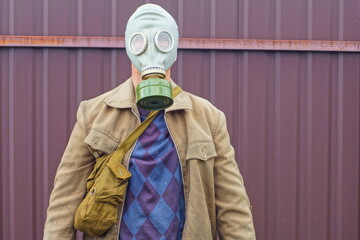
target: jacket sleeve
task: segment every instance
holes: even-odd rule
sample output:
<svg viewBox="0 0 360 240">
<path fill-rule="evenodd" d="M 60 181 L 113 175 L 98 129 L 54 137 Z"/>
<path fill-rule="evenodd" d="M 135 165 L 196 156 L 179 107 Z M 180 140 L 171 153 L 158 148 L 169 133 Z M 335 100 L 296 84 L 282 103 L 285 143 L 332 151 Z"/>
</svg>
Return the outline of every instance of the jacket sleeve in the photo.
<svg viewBox="0 0 360 240">
<path fill-rule="evenodd" d="M 244 185 L 243 179 L 239 171 L 234 155 L 234 150 L 231 145 L 229 136 L 226 125 L 226 119 L 224 114 L 220 112 L 217 127 L 214 136 L 214 140 L 217 153 L 217 156 L 215 160 L 214 170 L 215 192 L 215 197 L 217 216 L 217 228 L 220 239 L 230 240 L 256 240 L 249 200 Z"/>
<path fill-rule="evenodd" d="M 84 140 L 87 134 L 85 124 L 84 111 L 83 107 L 84 103 L 82 102 L 79 107 L 77 115 L 77 121 L 72 132 L 67 146 L 63 155 L 59 166 L 57 170 L 54 182 L 54 187 L 50 197 L 49 206 L 47 210 L 47 216 L 44 229 L 44 240 L 61 239 L 68 240 L 75 239 L 76 231 L 74 228 L 74 215 L 86 192 L 86 179 L 89 175 L 93 167 L 94 162 L 94 158 L 85 144 Z"/>
</svg>

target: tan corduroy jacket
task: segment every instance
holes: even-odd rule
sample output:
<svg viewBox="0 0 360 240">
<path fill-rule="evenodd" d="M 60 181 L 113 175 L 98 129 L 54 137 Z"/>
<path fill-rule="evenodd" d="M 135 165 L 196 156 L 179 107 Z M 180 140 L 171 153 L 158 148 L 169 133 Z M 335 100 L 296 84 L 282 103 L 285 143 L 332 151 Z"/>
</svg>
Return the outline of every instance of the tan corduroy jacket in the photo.
<svg viewBox="0 0 360 240">
<path fill-rule="evenodd" d="M 249 201 L 239 170 L 234 157 L 234 150 L 231 146 L 224 114 L 206 100 L 183 91 L 174 100 L 174 104 L 165 111 L 165 119 L 178 153 L 182 169 L 185 196 L 186 216 L 182 239 L 193 240 L 205 240 L 216 239 L 217 232 L 222 240 L 255 240 L 255 235 Z M 86 180 L 94 165 L 95 157 L 114 151 L 130 132 L 139 124 L 139 115 L 135 102 L 134 90 L 131 78 L 118 87 L 93 99 L 81 103 L 78 110 L 76 123 L 56 174 L 54 188 L 51 194 L 44 233 L 44 239 L 65 240 L 75 239 L 75 231 L 73 224 L 75 211 L 86 194 Z M 103 237 L 98 238 L 84 235 L 84 239 L 101 239 L 118 240 L 120 221 L 123 207 L 121 204 L 118 220 Z M 128 151 L 122 163 L 127 167 L 131 151 Z"/>
</svg>

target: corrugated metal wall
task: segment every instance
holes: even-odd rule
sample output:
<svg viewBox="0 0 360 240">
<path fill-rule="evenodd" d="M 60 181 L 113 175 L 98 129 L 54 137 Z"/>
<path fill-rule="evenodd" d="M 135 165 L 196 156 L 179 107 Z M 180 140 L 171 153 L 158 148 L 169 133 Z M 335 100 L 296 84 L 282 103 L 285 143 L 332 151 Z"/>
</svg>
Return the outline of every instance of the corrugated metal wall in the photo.
<svg viewBox="0 0 360 240">
<path fill-rule="evenodd" d="M 172 72 L 173 78 L 186 90 L 207 98 L 226 113 L 230 135 L 237 154 L 237 159 L 252 202 L 254 218 L 258 239 L 279 240 L 295 239 L 328 240 L 358 240 L 360 236 L 359 222 L 360 218 L 359 136 L 360 98 L 360 53 L 333 53 L 257 51 L 181 50 Z M 53 178 L 73 125 L 78 104 L 83 99 L 89 99 L 118 85 L 130 76 L 130 63 L 124 50 L 107 49 L 0 48 L 1 108 L 1 160 L 0 237 L 5 240 L 22 239 L 41 239 L 49 195 L 53 186 Z M 322 40 L 360 41 L 360 2 L 356 0 L 261 0 L 191 1 L 180 0 L 166 1 L 152 1 L 160 4 L 172 14 L 179 24 L 181 37 Z M 0 0 L 0 35 L 123 36 L 127 19 L 143 1 L 50 0 Z"/>
</svg>

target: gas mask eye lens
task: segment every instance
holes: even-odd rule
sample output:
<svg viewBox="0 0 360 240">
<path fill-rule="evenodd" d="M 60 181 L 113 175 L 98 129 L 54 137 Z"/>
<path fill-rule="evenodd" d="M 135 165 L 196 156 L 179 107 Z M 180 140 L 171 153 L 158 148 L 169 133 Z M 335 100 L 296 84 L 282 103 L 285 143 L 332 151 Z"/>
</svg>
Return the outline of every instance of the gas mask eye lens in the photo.
<svg viewBox="0 0 360 240">
<path fill-rule="evenodd" d="M 130 39 L 130 51 L 135 55 L 139 55 L 144 52 L 147 46 L 147 40 L 145 34 L 141 33 L 134 33 Z"/>
<path fill-rule="evenodd" d="M 164 31 L 160 31 L 156 33 L 155 38 L 155 44 L 158 49 L 162 52 L 169 52 L 173 47 L 173 41 L 172 37 L 168 32 Z"/>
</svg>

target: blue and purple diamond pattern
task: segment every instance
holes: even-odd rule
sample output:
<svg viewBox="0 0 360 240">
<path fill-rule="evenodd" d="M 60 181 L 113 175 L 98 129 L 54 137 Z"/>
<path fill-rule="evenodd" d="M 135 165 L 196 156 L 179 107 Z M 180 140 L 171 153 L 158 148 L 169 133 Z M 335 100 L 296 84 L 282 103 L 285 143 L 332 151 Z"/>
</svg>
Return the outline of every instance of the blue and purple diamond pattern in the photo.
<svg viewBox="0 0 360 240">
<path fill-rule="evenodd" d="M 159 239 L 174 240 L 180 239 L 185 218 L 185 209 L 183 187 L 181 172 L 178 156 L 175 147 L 165 123 L 163 110 L 156 117 L 146 130 L 139 138 L 134 150 L 130 158 L 129 169 L 132 174 L 129 184 L 122 219 L 120 233 L 120 239 L 125 240 L 135 239 L 140 240 L 150 239 L 153 240 Z M 148 112 L 139 109 L 141 116 L 141 121 L 145 119 Z"/>
</svg>

